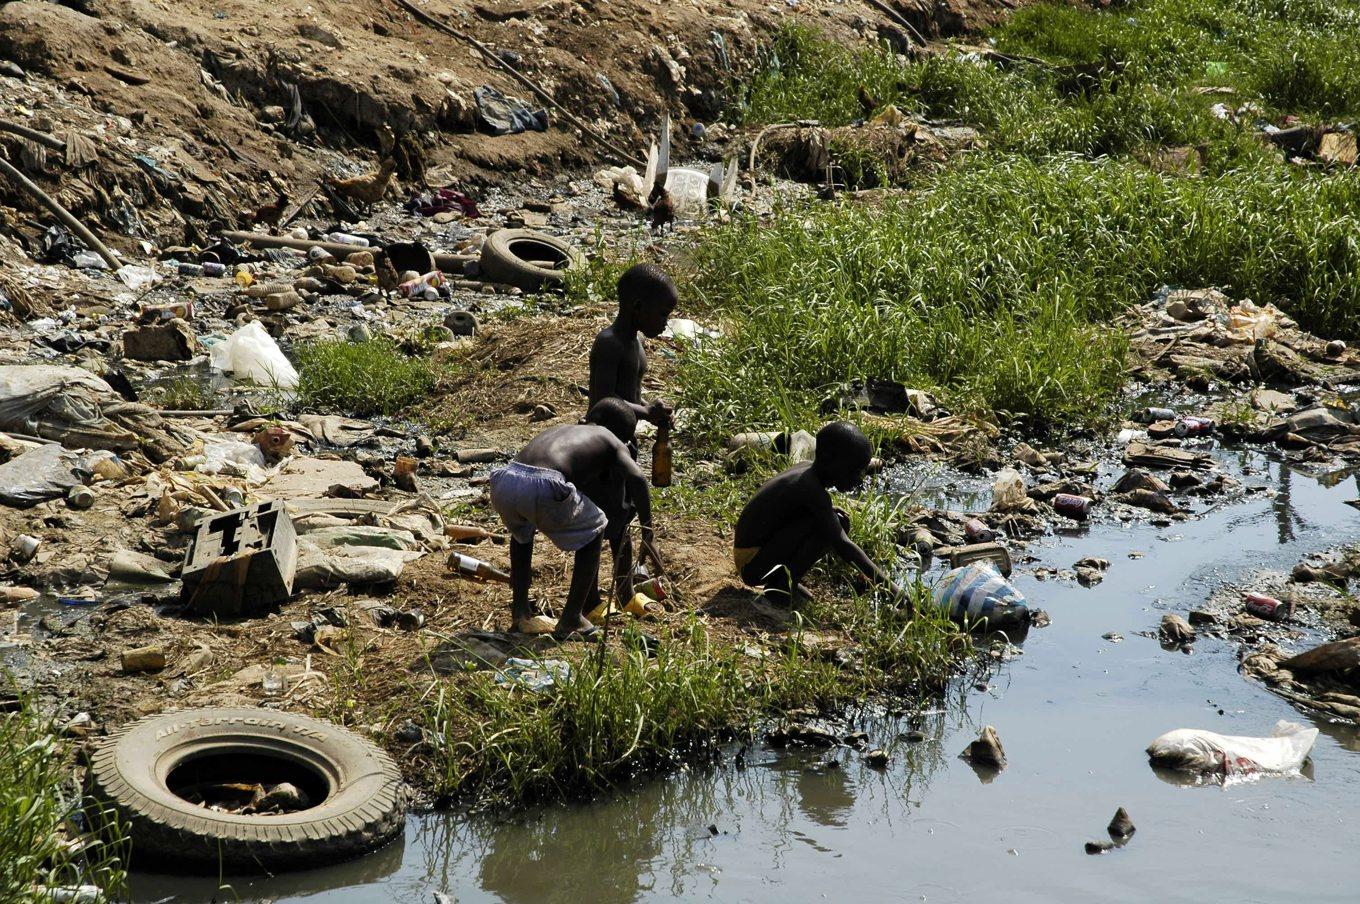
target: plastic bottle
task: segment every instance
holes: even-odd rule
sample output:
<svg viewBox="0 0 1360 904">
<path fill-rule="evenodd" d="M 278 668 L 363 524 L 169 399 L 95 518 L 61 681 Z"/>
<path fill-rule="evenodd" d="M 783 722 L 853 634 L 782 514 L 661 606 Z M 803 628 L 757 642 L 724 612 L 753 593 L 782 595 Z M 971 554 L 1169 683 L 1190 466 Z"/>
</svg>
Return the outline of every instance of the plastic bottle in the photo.
<svg viewBox="0 0 1360 904">
<path fill-rule="evenodd" d="M 436 270 L 398 284 L 398 292 L 402 297 L 411 298 L 422 298 L 428 300 L 434 300 L 440 297 L 439 288 L 445 284 L 444 274 L 440 271 Z"/>
<path fill-rule="evenodd" d="M 219 262 L 209 261 L 201 264 L 201 270 L 205 276 L 214 277 L 220 277 L 225 275 L 227 271 L 226 265 Z"/>
<path fill-rule="evenodd" d="M 670 427 L 666 423 L 658 428 L 657 435 L 652 452 L 652 486 L 660 488 L 669 487 L 672 482 L 672 457 L 670 441 Z"/>
<path fill-rule="evenodd" d="M 341 232 L 333 232 L 325 236 L 326 240 L 334 243 L 347 245 L 352 247 L 365 248 L 369 247 L 369 241 L 363 237 Z"/>
<path fill-rule="evenodd" d="M 455 552 L 450 556 L 449 566 L 454 569 L 459 577 L 480 582 L 497 581 L 508 584 L 511 580 L 510 575 L 481 560 Z"/>
<path fill-rule="evenodd" d="M 188 276 L 193 277 L 204 275 L 204 269 L 201 265 L 191 262 L 179 262 L 177 265 L 177 273 L 182 276 Z"/>
</svg>

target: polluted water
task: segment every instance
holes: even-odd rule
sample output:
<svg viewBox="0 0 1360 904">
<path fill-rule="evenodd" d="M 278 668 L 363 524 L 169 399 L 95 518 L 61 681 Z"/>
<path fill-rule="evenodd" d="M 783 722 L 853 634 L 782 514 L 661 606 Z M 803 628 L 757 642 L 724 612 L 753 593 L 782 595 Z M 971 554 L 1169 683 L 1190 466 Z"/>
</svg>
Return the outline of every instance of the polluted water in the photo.
<svg viewBox="0 0 1360 904">
<path fill-rule="evenodd" d="M 868 715 L 852 724 L 888 756 L 871 764 L 861 750 L 775 751 L 758 742 L 740 760 L 640 782 L 594 801 L 550 806 L 509 817 L 432 813 L 412 815 L 403 842 L 333 868 L 229 883 L 241 901 L 310 902 L 434 901 L 439 894 L 460 902 L 841 900 L 849 888 L 861 900 L 977 901 L 1004 887 L 1021 899 L 1055 902 L 1178 900 L 1353 901 L 1355 814 L 1360 811 L 1360 732 L 1297 709 L 1237 672 L 1237 644 L 1205 634 L 1188 648 L 1164 648 L 1155 637 L 1162 615 L 1193 610 L 1225 583 L 1246 580 L 1258 568 L 1287 572 L 1305 554 L 1360 537 L 1360 520 L 1346 501 L 1357 496 L 1357 478 L 1323 482 L 1255 453 L 1220 453 L 1222 465 L 1258 491 L 1166 527 L 1096 519 L 1029 544 L 1038 564 L 1017 567 L 1010 579 L 1032 604 L 1048 612 L 1052 624 L 1028 631 L 1021 655 L 1010 656 L 984 681 L 960 678 L 944 696 L 902 716 Z M 1321 731 L 1301 773 L 1226 784 L 1148 764 L 1148 742 L 1176 728 L 1203 729 L 1227 736 L 1267 736 L 1281 719 Z M 131 887 L 137 902 L 213 900 L 218 882 L 137 873 Z M 1109 560 L 1106 580 L 1094 586 L 1034 577 L 1034 565 L 1065 566 L 1086 556 Z M 981 769 L 958 756 L 990 724 L 1004 743 L 1006 770 Z M 970 508 L 967 478 L 950 478 L 927 504 Z M 1119 807 L 1136 818 L 1137 834 L 1106 841 L 1102 828 Z M 1084 846 L 1099 834 L 1102 856 L 1087 856 Z"/>
</svg>

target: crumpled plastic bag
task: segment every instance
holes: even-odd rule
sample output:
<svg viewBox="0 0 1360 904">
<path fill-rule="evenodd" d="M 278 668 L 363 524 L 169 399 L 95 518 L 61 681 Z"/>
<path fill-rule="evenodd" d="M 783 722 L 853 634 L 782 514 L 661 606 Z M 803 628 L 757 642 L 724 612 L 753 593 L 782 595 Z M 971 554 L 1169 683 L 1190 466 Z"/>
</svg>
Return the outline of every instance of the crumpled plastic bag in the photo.
<svg viewBox="0 0 1360 904">
<path fill-rule="evenodd" d="M 549 123 L 548 111 L 544 108 L 532 110 L 526 102 L 516 97 L 506 95 L 494 87 L 487 85 L 475 89 L 473 93 L 482 126 L 492 135 L 516 134 L 527 131 L 547 131 Z"/>
<path fill-rule="evenodd" d="M 225 474 L 229 476 L 243 477 L 252 485 L 264 484 L 276 471 L 269 470 L 262 450 L 254 444 L 235 440 L 225 440 L 205 443 L 202 456 L 188 456 L 183 460 L 186 468 L 200 474 L 211 475 Z"/>
<path fill-rule="evenodd" d="M 218 343 L 211 348 L 210 359 L 212 367 L 230 374 L 236 379 L 250 380 L 257 384 L 287 390 L 295 389 L 298 381 L 297 371 L 284 355 L 275 341 L 258 321 L 253 321 L 239 329 L 224 341 Z"/>
<path fill-rule="evenodd" d="M 1161 735 L 1148 746 L 1147 753 L 1153 765 L 1186 771 L 1230 775 L 1250 775 L 1260 773 L 1293 773 L 1299 770 L 1312 748 L 1319 733 L 1318 729 L 1282 720 L 1276 723 L 1272 737 L 1227 736 L 1203 729 L 1177 729 Z"/>
<path fill-rule="evenodd" d="M 1024 480 L 1017 470 L 1010 468 L 1006 468 L 999 472 L 993 485 L 993 495 L 992 510 L 1002 512 L 1025 508 L 1029 503 Z"/>
<path fill-rule="evenodd" d="M 73 472 L 77 457 L 54 442 L 29 450 L 0 466 L 0 503 L 17 508 L 29 508 L 49 499 L 62 498 L 80 482 Z"/>
</svg>

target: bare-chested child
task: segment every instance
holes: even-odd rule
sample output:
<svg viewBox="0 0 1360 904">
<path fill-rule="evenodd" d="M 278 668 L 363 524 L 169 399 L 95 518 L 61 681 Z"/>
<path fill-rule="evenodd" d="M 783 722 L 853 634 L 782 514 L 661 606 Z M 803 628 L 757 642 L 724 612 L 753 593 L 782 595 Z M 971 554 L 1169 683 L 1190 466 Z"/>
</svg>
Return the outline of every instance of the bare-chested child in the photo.
<svg viewBox="0 0 1360 904">
<path fill-rule="evenodd" d="M 803 577 L 829 550 L 856 568 L 869 580 L 885 587 L 901 602 L 909 600 L 904 591 L 847 535 L 850 518 L 833 504 L 828 488 L 849 492 L 861 483 L 872 456 L 872 446 L 860 430 L 848 422 L 832 422 L 817 433 L 814 461 L 797 464 L 765 483 L 748 502 L 738 520 L 734 538 L 734 564 L 743 581 L 750 586 L 763 586 L 766 597 L 777 604 L 790 605 Z"/>
<path fill-rule="evenodd" d="M 638 420 L 647 420 L 659 426 L 670 423 L 672 409 L 659 399 L 646 406 L 641 403 L 641 386 L 648 367 L 642 337 L 655 338 L 664 330 L 678 300 L 678 294 L 672 280 L 654 264 L 638 264 L 625 271 L 618 283 L 619 310 L 615 321 L 598 334 L 591 348 L 589 359 L 589 403 L 591 407 L 605 398 L 616 397 L 628 404 Z"/>
<path fill-rule="evenodd" d="M 638 514 L 645 548 L 655 560 L 648 484 L 626 445 L 635 432 L 636 418 L 631 408 L 619 399 L 610 398 L 593 405 L 583 424 L 555 426 L 530 441 L 508 466 L 493 471 L 490 477 L 490 500 L 511 535 L 512 628 L 530 633 L 551 631 L 561 640 L 573 635 L 589 637 L 597 630 L 583 615 L 600 602 L 598 575 L 602 538 L 608 538 L 616 550 L 634 511 Z M 561 550 L 576 553 L 567 598 L 555 627 L 546 617 L 532 614 L 529 597 L 534 536 L 540 530 Z M 614 561 L 615 593 L 625 584 L 631 562 Z"/>
</svg>

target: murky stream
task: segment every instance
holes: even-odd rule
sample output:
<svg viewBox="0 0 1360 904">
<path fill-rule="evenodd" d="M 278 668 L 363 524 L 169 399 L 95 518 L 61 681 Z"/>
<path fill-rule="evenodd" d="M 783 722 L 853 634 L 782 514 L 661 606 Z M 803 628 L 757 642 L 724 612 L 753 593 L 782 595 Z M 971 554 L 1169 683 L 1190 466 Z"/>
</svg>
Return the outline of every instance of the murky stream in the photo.
<svg viewBox="0 0 1360 904">
<path fill-rule="evenodd" d="M 1236 646 L 1207 637 L 1190 654 L 1171 652 L 1136 632 L 1154 630 L 1162 613 L 1196 607 L 1219 585 L 1264 567 L 1287 571 L 1303 554 L 1360 537 L 1360 514 L 1343 502 L 1358 495 L 1353 479 L 1321 482 L 1255 455 L 1241 457 L 1248 482 L 1276 490 L 1213 508 L 1204 517 L 1167 527 L 1099 523 L 1079 535 L 1050 537 L 1029 547 L 1043 565 L 1066 567 L 1085 555 L 1103 556 L 1113 562 L 1103 583 L 1089 589 L 1017 571 L 1015 582 L 1032 602 L 1052 614 L 1052 626 L 1030 632 L 1022 655 L 1001 669 L 985 693 L 961 684 L 946 707 L 908 720 L 862 725 L 893 757 L 886 772 L 865 767 L 856 753 L 840 751 L 838 768 L 826 768 L 825 757 L 753 752 L 746 767 L 680 773 L 588 805 L 551 807 L 507 822 L 442 815 L 414 816 L 403 845 L 328 870 L 234 883 L 218 901 L 432 902 L 439 891 L 461 902 L 621 902 L 666 899 L 734 901 L 979 901 L 1004 897 L 1013 901 L 1354 901 L 1360 872 L 1360 731 L 1314 719 L 1321 731 L 1307 776 L 1194 788 L 1152 770 L 1143 751 L 1149 740 L 1174 727 L 1202 727 L 1228 734 L 1267 735 L 1276 720 L 1309 718 L 1236 673 Z M 1011 765 L 992 781 L 984 780 L 957 756 L 983 723 L 997 726 Z M 213 900 L 216 882 L 139 875 L 133 884 L 137 902 Z M 1104 828 L 1117 806 L 1126 806 L 1139 830 L 1127 846 L 1100 857 L 1084 854 L 1083 842 L 1106 838 Z M 927 742 L 910 745 L 899 736 L 911 727 L 925 731 Z M 1126 638 L 1116 644 L 1101 638 L 1113 630 Z"/>
</svg>

